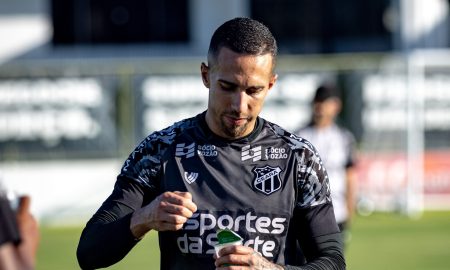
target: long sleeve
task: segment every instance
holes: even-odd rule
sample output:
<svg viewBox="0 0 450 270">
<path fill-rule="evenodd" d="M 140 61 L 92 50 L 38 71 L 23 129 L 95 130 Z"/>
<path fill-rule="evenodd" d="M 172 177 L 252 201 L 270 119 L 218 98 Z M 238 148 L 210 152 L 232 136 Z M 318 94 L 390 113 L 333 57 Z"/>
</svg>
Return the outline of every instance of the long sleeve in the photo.
<svg viewBox="0 0 450 270">
<path fill-rule="evenodd" d="M 81 236 L 77 251 L 77 256 L 79 264 L 82 269 L 94 269 L 109 266 L 121 260 L 135 245 L 138 241 L 133 236 L 130 229 L 130 221 L 132 213 L 135 209 L 139 208 L 149 202 L 144 197 L 142 187 L 137 184 L 133 181 L 119 177 L 112 193 L 88 222 Z"/>
<path fill-rule="evenodd" d="M 0 245 L 7 243 L 16 243 L 20 242 L 20 235 L 15 215 L 9 204 L 8 200 L 0 194 Z"/>
<path fill-rule="evenodd" d="M 327 203 L 307 209 L 297 209 L 294 218 L 294 223 L 296 227 L 296 237 L 299 242 L 301 250 L 306 260 L 306 264 L 301 266 L 286 266 L 285 269 L 294 270 L 337 270 L 346 269 L 345 259 L 343 253 L 341 234 L 337 228 L 334 218 L 332 203 Z"/>
<path fill-rule="evenodd" d="M 340 232 L 335 219 L 328 176 L 327 172 L 317 151 L 308 141 L 303 140 L 308 146 L 307 150 L 300 152 L 299 156 L 299 167 L 297 173 L 297 203 L 295 207 L 293 218 L 293 233 L 300 246 L 301 251 L 307 264 L 300 266 L 286 266 L 286 269 L 325 270 L 340 270 L 346 268 L 343 252 L 343 245 Z"/>
<path fill-rule="evenodd" d="M 135 245 L 138 241 L 133 236 L 130 229 L 130 222 L 132 213 L 136 210 L 148 204 L 159 195 L 160 190 L 159 188 L 161 164 L 162 157 L 174 139 L 177 131 L 182 130 L 184 122 L 180 122 L 164 130 L 152 133 L 137 146 L 124 163 L 112 193 L 88 222 L 82 233 L 78 247 L 77 254 L 78 261 L 82 269 L 93 269 L 109 266 L 121 260 Z"/>
</svg>

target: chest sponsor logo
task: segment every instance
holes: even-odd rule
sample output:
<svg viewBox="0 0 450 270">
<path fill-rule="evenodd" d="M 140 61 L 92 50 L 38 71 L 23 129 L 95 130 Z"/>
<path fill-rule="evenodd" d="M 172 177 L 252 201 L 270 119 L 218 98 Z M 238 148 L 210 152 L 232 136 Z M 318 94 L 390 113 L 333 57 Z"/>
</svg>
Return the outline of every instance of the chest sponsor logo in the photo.
<svg viewBox="0 0 450 270">
<path fill-rule="evenodd" d="M 261 160 L 262 154 L 262 148 L 261 146 L 257 146 L 252 148 L 251 147 L 250 145 L 246 145 L 248 146 L 243 147 L 241 151 L 241 160 L 244 161 L 251 159 L 253 160 L 253 162 L 260 160 Z"/>
<path fill-rule="evenodd" d="M 185 181 L 189 184 L 191 184 L 196 181 L 199 175 L 198 173 L 194 172 L 184 172 L 184 177 Z"/>
<path fill-rule="evenodd" d="M 217 147 L 214 145 L 198 145 L 197 148 L 197 152 L 199 156 L 211 157 L 215 157 L 219 155 L 218 154 Z"/>
<path fill-rule="evenodd" d="M 255 179 L 253 184 L 255 189 L 267 195 L 269 195 L 273 193 L 281 188 L 282 182 L 279 175 L 282 171 L 280 167 L 265 166 L 260 168 L 254 168 L 253 171 L 255 174 Z"/>
<path fill-rule="evenodd" d="M 195 144 L 194 142 L 189 145 L 186 146 L 185 143 L 181 143 L 176 145 L 176 149 L 175 156 L 179 157 L 186 156 L 186 158 L 190 158 L 194 156 L 195 152 Z"/>
<path fill-rule="evenodd" d="M 288 155 L 286 149 L 281 147 L 277 148 L 278 147 L 270 147 L 265 149 L 265 154 L 266 160 L 272 159 L 270 160 L 279 159 L 287 159 Z"/>
<path fill-rule="evenodd" d="M 177 241 L 177 246 L 182 253 L 189 254 L 195 254 L 199 256 L 210 256 L 215 253 L 214 247 L 218 242 L 216 234 L 217 230 L 226 228 L 235 231 L 244 238 L 244 245 L 251 247 L 262 254 L 265 258 L 272 258 L 279 254 L 281 248 L 285 243 L 285 238 L 287 234 L 288 220 L 285 216 L 270 214 L 256 213 L 252 210 L 241 210 L 237 212 L 225 211 L 214 212 L 198 210 L 192 217 L 188 219 L 181 231 L 175 232 L 178 234 Z"/>
</svg>

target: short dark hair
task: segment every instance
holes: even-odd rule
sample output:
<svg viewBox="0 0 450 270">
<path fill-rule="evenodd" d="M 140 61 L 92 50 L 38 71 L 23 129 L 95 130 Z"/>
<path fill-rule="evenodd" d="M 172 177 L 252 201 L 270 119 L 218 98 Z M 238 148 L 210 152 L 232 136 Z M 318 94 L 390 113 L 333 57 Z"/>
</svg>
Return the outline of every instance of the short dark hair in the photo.
<svg viewBox="0 0 450 270">
<path fill-rule="evenodd" d="M 263 55 L 269 53 L 273 56 L 273 64 L 275 64 L 277 53 L 277 44 L 275 38 L 267 27 L 260 22 L 249 18 L 238 17 L 224 23 L 216 29 L 211 39 L 208 53 L 208 57 L 216 58 L 221 48 L 225 47 L 237 53 L 256 55 Z"/>
<path fill-rule="evenodd" d="M 313 102 L 323 102 L 328 99 L 333 98 L 341 99 L 340 98 L 340 90 L 336 85 L 327 83 L 329 84 L 323 84 L 319 86 L 316 90 L 313 100 Z"/>
</svg>

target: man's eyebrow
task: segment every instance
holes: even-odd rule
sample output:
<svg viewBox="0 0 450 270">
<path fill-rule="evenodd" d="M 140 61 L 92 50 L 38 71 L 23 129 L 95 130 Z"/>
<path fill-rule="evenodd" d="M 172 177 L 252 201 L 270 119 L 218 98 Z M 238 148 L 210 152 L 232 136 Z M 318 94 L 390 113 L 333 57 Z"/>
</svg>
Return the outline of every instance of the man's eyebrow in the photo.
<svg viewBox="0 0 450 270">
<path fill-rule="evenodd" d="M 235 83 L 228 81 L 224 79 L 218 79 L 219 82 L 221 82 L 229 84 L 235 84 Z"/>
<path fill-rule="evenodd" d="M 223 79 L 218 79 L 219 82 L 232 86 L 237 86 L 237 84 Z"/>
<path fill-rule="evenodd" d="M 228 81 L 223 79 L 218 79 L 219 82 L 232 86 L 237 86 L 239 85 L 233 82 Z M 253 86 L 249 87 L 249 88 L 256 89 L 262 89 L 265 87 L 262 85 L 257 85 Z"/>
</svg>

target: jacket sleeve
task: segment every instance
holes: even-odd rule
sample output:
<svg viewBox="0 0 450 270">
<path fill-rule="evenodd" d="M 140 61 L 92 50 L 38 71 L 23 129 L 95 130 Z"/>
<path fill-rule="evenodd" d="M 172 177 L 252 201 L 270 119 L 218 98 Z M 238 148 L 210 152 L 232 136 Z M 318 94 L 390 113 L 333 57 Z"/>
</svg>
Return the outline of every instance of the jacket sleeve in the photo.
<svg viewBox="0 0 450 270">
<path fill-rule="evenodd" d="M 150 203 L 157 195 L 160 164 L 160 148 L 154 141 L 151 136 L 145 140 L 133 151 L 125 162 L 117 179 L 112 193 L 88 222 L 82 233 L 77 250 L 77 257 L 79 264 L 82 269 L 92 269 L 109 266 L 119 261 L 134 247 L 138 240 L 134 239 L 130 229 L 130 222 L 132 213 L 136 210 Z"/>
<path fill-rule="evenodd" d="M 306 263 L 301 266 L 295 266 L 287 265 L 284 269 L 295 270 L 337 270 L 346 269 L 345 258 L 344 260 L 342 238 L 334 218 L 333 208 L 331 203 L 327 203 L 307 209 L 295 209 L 294 222 L 296 229 L 296 237 L 299 244 L 300 251 L 303 255 Z"/>
<path fill-rule="evenodd" d="M 335 219 L 331 197 L 328 175 L 316 150 L 309 142 L 305 141 L 307 147 L 299 152 L 299 160 L 297 174 L 297 201 L 294 212 L 293 221 L 294 226 L 293 228 L 296 239 L 299 244 L 299 248 L 298 252 L 303 254 L 305 263 L 301 266 L 285 266 L 286 269 L 298 270 L 302 269 L 315 270 L 329 269 L 338 270 L 346 268 L 343 252 L 343 245 L 340 232 Z"/>
<path fill-rule="evenodd" d="M 130 229 L 130 221 L 132 213 L 137 209 L 148 203 L 149 198 L 145 198 L 143 187 L 134 181 L 124 178 L 119 177 L 115 185 L 112 193 L 88 222 L 82 233 L 77 250 L 77 257 L 79 264 L 82 269 L 95 269 L 109 266 L 121 260 L 135 245 L 138 241 L 133 236 Z"/>
<path fill-rule="evenodd" d="M 16 216 L 10 206 L 8 199 L 3 195 L 0 189 L 0 246 L 6 243 L 14 243 L 16 244 L 20 242 L 20 234 L 16 220 Z"/>
</svg>

